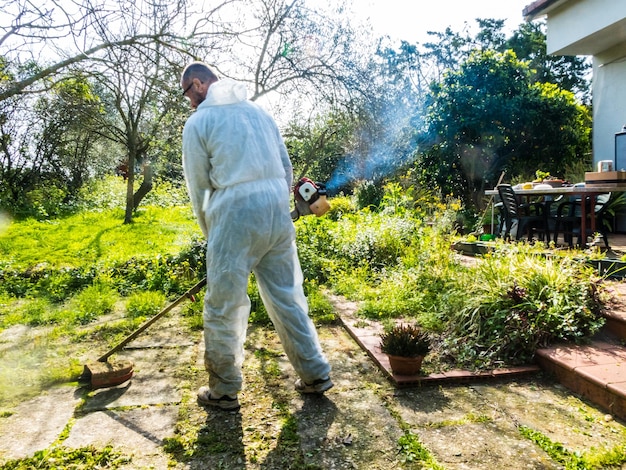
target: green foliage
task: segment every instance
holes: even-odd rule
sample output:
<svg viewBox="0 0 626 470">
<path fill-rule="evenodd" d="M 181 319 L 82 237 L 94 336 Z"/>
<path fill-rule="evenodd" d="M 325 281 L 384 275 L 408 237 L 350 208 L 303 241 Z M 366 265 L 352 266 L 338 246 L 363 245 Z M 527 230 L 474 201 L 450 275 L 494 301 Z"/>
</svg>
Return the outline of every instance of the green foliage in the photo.
<svg viewBox="0 0 626 470">
<path fill-rule="evenodd" d="M 548 437 L 541 433 L 525 426 L 521 426 L 518 428 L 521 435 L 532 441 L 545 451 L 552 459 L 559 463 L 564 464 L 566 469 L 572 470 L 578 469 L 583 470 L 587 468 L 579 455 L 564 448 L 562 444 L 554 442 Z"/>
<path fill-rule="evenodd" d="M 457 366 L 477 368 L 524 363 L 531 361 L 536 347 L 555 341 L 581 341 L 595 333 L 601 325 L 602 285 L 582 258 L 558 253 L 546 258 L 543 248 L 520 244 L 499 244 L 496 251 L 473 266 L 462 266 L 449 247 L 454 239 L 454 224 L 462 207 L 455 198 L 437 198 L 436 193 L 420 190 L 407 184 L 408 180 L 385 185 L 378 210 L 354 208 L 349 197 L 340 199 L 335 217 L 304 217 L 295 223 L 298 246 L 310 316 L 316 324 L 335 322 L 334 310 L 322 292 L 326 288 L 360 302 L 359 315 L 379 320 L 402 319 L 404 323 L 416 323 L 432 337 L 440 357 L 449 358 Z M 150 207 L 139 212 L 133 224 L 122 225 L 113 210 L 84 213 L 49 222 L 27 220 L 12 223 L 0 238 L 0 329 L 20 323 L 31 325 L 54 325 L 59 335 L 75 324 L 70 336 L 76 341 L 111 341 L 130 330 L 137 321 L 158 311 L 167 297 L 181 294 L 205 272 L 205 247 L 189 209 Z M 250 322 L 265 325 L 271 324 L 252 275 L 248 289 L 251 306 Z M 128 318 L 102 326 L 86 326 L 98 317 L 111 311 L 120 296 L 128 296 Z M 202 328 L 202 301 L 185 304 L 183 311 L 192 328 Z"/>
<path fill-rule="evenodd" d="M 8 295 L 2 300 L 0 300 L 0 329 L 6 328 L 16 324 L 23 324 L 31 326 L 39 326 L 53 323 L 55 320 L 53 312 L 54 308 L 50 301 L 44 298 L 39 298 L 24 300 L 20 302 L 13 303 Z"/>
<path fill-rule="evenodd" d="M 112 470 L 123 467 L 131 461 L 131 458 L 113 450 L 112 446 L 106 446 L 100 449 L 90 446 L 73 449 L 59 446 L 43 450 L 36 451 L 33 456 L 21 459 L 9 460 L 2 465 L 2 470 L 27 470 L 31 469 L 52 470 L 63 468 L 69 468 L 77 470 L 85 470 L 97 468 L 106 468 Z"/>
<path fill-rule="evenodd" d="M 19 217 L 34 217 L 42 219 L 62 215 L 73 210 L 77 193 L 85 182 L 99 174 L 100 165 L 110 157 L 111 151 L 98 153 L 94 151 L 103 140 L 101 133 L 94 131 L 94 123 L 101 111 L 99 100 L 84 75 L 74 73 L 57 79 L 46 86 L 46 92 L 37 94 L 31 98 L 21 97 L 20 104 L 11 105 L 9 100 L 3 102 L 3 121 L 13 123 L 0 129 L 5 160 L 0 166 L 0 207 Z M 43 71 L 37 64 L 33 64 L 30 72 Z M 20 71 L 21 76 L 25 69 Z"/>
<path fill-rule="evenodd" d="M 151 207 L 139 212 L 133 224 L 123 225 L 120 211 L 114 210 L 99 212 L 84 212 L 51 222 L 33 220 L 15 221 L 0 236 L 0 258 L 8 261 L 0 262 L 0 291 L 19 297 L 31 295 L 42 296 L 58 303 L 95 281 L 98 277 L 106 274 L 111 278 L 114 286 L 124 295 L 136 289 L 147 290 L 163 289 L 166 293 L 182 293 L 191 279 L 204 270 L 205 248 L 189 207 L 160 208 Z"/>
<path fill-rule="evenodd" d="M 512 49 L 520 59 L 528 61 L 532 71 L 532 79 L 537 82 L 557 84 L 561 88 L 572 92 L 581 97 L 584 102 L 588 102 L 590 83 L 588 79 L 590 64 L 587 57 L 575 56 L 548 55 L 546 45 L 545 22 L 532 21 L 521 23 L 518 28 L 504 44 L 502 49 Z"/>
<path fill-rule="evenodd" d="M 337 221 L 345 215 L 351 214 L 355 214 L 357 210 L 354 200 L 354 198 L 350 197 L 342 196 L 332 198 L 331 207 L 327 213 L 325 214 L 325 218 L 335 221 Z"/>
<path fill-rule="evenodd" d="M 522 364 L 531 361 L 537 348 L 559 341 L 581 341 L 595 334 L 604 323 L 600 313 L 601 302 L 599 281 L 584 261 L 570 254 L 545 258 L 537 248 L 522 244 L 499 247 L 495 253 L 487 256 L 471 270 L 466 278 L 457 277 L 456 288 L 473 294 L 466 297 L 461 305 L 446 314 L 448 328 L 445 333 L 445 344 L 447 351 L 461 363 L 473 367 L 487 367 L 497 363 Z"/>
<path fill-rule="evenodd" d="M 81 291 L 74 297 L 70 303 L 70 309 L 74 314 L 74 322 L 82 324 L 86 324 L 99 317 L 107 313 L 111 312 L 117 298 L 117 294 L 110 286 L 103 283 L 97 282 Z"/>
<path fill-rule="evenodd" d="M 405 324 L 407 325 L 396 325 L 386 330 L 381 336 L 380 346 L 382 352 L 392 355 L 406 357 L 411 357 L 424 356 L 430 352 L 431 346 L 431 339 L 428 333 L 417 325 Z"/>
<path fill-rule="evenodd" d="M 146 292 L 137 292 L 131 295 L 126 301 L 126 311 L 128 316 L 132 318 L 151 317 L 158 313 L 163 307 L 165 303 L 165 296 L 162 292 L 154 291 L 150 291 Z"/>
<path fill-rule="evenodd" d="M 444 467 L 438 464 L 430 452 L 419 440 L 418 436 L 412 432 L 408 431 L 398 439 L 399 451 L 404 462 L 405 463 L 415 463 L 420 464 L 420 468 L 428 468 L 434 470 L 443 470 Z"/>
<path fill-rule="evenodd" d="M 83 211 L 102 211 L 116 209 L 124 210 L 126 199 L 127 183 L 123 178 L 118 176 L 109 175 L 98 179 L 90 181 L 81 188 L 76 205 Z M 157 207 L 170 210 L 174 207 L 187 206 L 189 202 L 186 188 L 182 184 L 176 185 L 171 182 L 156 177 L 153 182 L 153 189 L 142 199 L 142 205 Z M 136 177 L 134 189 L 137 190 L 143 181 L 143 177 Z"/>
<path fill-rule="evenodd" d="M 322 293 L 318 284 L 314 281 L 310 281 L 304 285 L 306 295 L 309 306 L 309 314 L 315 324 L 319 325 L 324 324 L 334 324 L 337 318 L 335 313 L 334 308 L 326 296 Z"/>
<path fill-rule="evenodd" d="M 340 268 L 340 261 L 336 258 L 335 235 L 336 226 L 333 222 L 325 217 L 320 218 L 314 217 L 303 217 L 296 224 L 296 232 L 299 258 L 305 281 L 315 280 L 320 284 L 324 284 L 331 279 Z M 341 224 L 346 219 L 351 220 L 346 216 L 341 217 Z"/>
<path fill-rule="evenodd" d="M 359 124 L 352 113 L 336 109 L 303 122 L 299 122 L 295 119 L 290 122 L 284 132 L 286 145 L 294 167 L 294 174 L 308 177 L 315 181 L 325 182 L 329 180 L 339 161 L 344 157 L 346 144 Z"/>
<path fill-rule="evenodd" d="M 488 50 L 472 52 L 458 69 L 447 73 L 442 81 L 432 85 L 433 99 L 428 111 L 428 136 L 436 136 L 435 143 L 426 147 L 418 163 L 421 170 L 421 181 L 426 185 L 439 187 L 447 194 L 456 195 L 468 208 L 480 208 L 484 189 L 495 185 L 502 169 L 510 175 L 525 173 L 527 168 L 539 167 L 556 175 L 566 165 L 586 158 L 590 148 L 591 117 L 588 109 L 577 102 L 573 94 L 553 84 L 534 82 L 527 63 L 519 60 L 512 51 L 498 52 Z"/>
<path fill-rule="evenodd" d="M 168 207 L 168 208 L 151 207 L 138 211 L 133 224 L 122 224 L 123 212 L 115 209 L 99 212 L 88 210 L 60 219 L 49 221 L 39 221 L 32 219 L 13 221 L 0 235 L 0 260 L 9 260 L 12 268 L 25 270 L 42 265 L 47 265 L 53 268 L 75 265 L 78 258 L 84 266 L 110 266 L 134 257 L 177 254 L 187 246 L 197 240 L 201 235 L 189 206 Z"/>
<path fill-rule="evenodd" d="M 622 444 L 608 449 L 594 449 L 594 451 L 587 453 L 583 456 L 583 459 L 586 464 L 586 468 L 594 469 L 620 468 L 620 464 L 623 467 L 626 462 L 626 444 Z"/>
<path fill-rule="evenodd" d="M 357 185 L 354 192 L 356 201 L 356 205 L 358 209 L 369 208 L 377 208 L 383 199 L 384 191 L 382 187 L 369 180 L 364 180 Z"/>
<path fill-rule="evenodd" d="M 298 243 L 302 266 L 308 282 L 315 281 L 329 285 L 335 291 L 361 303 L 358 314 L 369 318 L 381 320 L 396 318 L 415 321 L 432 334 L 443 356 L 449 358 L 458 366 L 477 368 L 527 363 L 533 359 L 535 348 L 556 341 L 582 341 L 595 333 L 604 322 L 599 314 L 602 301 L 600 280 L 575 252 L 546 258 L 542 246 L 500 243 L 496 254 L 487 256 L 475 266 L 461 266 L 450 247 L 455 216 L 461 206 L 453 198 L 445 204 L 425 194 L 413 201 L 414 209 L 410 211 L 403 198 L 412 192 L 400 190 L 398 185 L 389 185 L 382 199 L 394 209 L 374 213 L 368 210 L 343 215 L 337 221 L 305 217 L 297 225 Z M 424 219 L 433 221 L 425 225 Z"/>
<path fill-rule="evenodd" d="M 412 212 L 416 203 L 414 196 L 414 189 L 411 185 L 407 188 L 403 187 L 400 183 L 395 182 L 391 182 L 384 185 L 383 190 L 383 197 L 380 206 L 384 214 L 401 216 Z"/>
<path fill-rule="evenodd" d="M 309 315 L 315 324 L 332 324 L 337 320 L 332 305 L 326 297 L 321 293 L 317 283 L 313 280 L 304 284 L 304 288 L 308 303 L 309 309 Z M 271 320 L 260 296 L 257 283 L 254 275 L 252 275 L 248 286 L 248 296 L 251 302 L 251 311 L 249 320 L 251 323 L 266 326 L 271 326 Z"/>
<path fill-rule="evenodd" d="M 118 176 L 108 175 L 101 178 L 90 181 L 80 189 L 78 197 L 78 205 L 79 209 L 85 212 L 90 211 L 96 211 L 100 212 L 115 209 L 123 210 L 125 202 L 127 189 L 125 180 Z"/>
<path fill-rule="evenodd" d="M 566 470 L 589 470 L 613 468 L 620 468 L 626 461 L 626 445 L 620 445 L 607 449 L 594 449 L 583 454 L 566 449 L 561 443 L 555 442 L 542 433 L 525 426 L 520 426 L 518 429 L 521 435 L 535 443 L 542 449 L 555 461 L 563 465 Z"/>
<path fill-rule="evenodd" d="M 25 196 L 28 203 L 28 209 L 24 208 L 20 212 L 22 216 L 29 215 L 39 220 L 46 219 L 50 217 L 57 217 L 70 211 L 71 206 L 66 203 L 68 196 L 67 190 L 48 184 L 40 188 L 34 189 L 26 193 Z"/>
<path fill-rule="evenodd" d="M 92 283 L 96 275 L 94 268 L 82 267 L 65 267 L 56 269 L 45 263 L 40 263 L 31 269 L 25 270 L 14 269 L 10 267 L 0 270 L 0 291 L 16 297 L 35 296 L 43 297 L 53 302 L 60 302 Z"/>
<path fill-rule="evenodd" d="M 271 321 L 268 313 L 262 301 L 254 275 L 251 275 L 248 286 L 248 295 L 251 305 L 250 321 L 255 324 L 267 326 L 271 325 Z"/>
<path fill-rule="evenodd" d="M 195 301 L 185 303 L 181 310 L 181 314 L 187 321 L 187 325 L 190 329 L 195 330 L 203 330 L 203 309 L 204 301 L 203 303 L 204 293 L 200 293 L 195 296 Z"/>
</svg>

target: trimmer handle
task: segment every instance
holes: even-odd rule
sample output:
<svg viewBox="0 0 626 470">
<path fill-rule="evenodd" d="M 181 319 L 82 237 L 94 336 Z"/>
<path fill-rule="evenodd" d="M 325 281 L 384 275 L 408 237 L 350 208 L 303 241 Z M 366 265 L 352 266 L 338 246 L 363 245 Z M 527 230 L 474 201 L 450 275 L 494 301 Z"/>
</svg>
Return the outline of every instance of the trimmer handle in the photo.
<svg viewBox="0 0 626 470">
<path fill-rule="evenodd" d="M 145 322 L 138 329 L 133 332 L 114 347 L 96 360 L 100 362 L 106 362 L 107 358 L 116 352 L 120 350 L 127 344 L 134 339 L 141 333 L 179 304 L 183 301 L 187 299 L 193 300 L 193 296 L 199 292 L 207 283 L 207 279 L 206 277 L 199 282 L 149 320 Z"/>
</svg>

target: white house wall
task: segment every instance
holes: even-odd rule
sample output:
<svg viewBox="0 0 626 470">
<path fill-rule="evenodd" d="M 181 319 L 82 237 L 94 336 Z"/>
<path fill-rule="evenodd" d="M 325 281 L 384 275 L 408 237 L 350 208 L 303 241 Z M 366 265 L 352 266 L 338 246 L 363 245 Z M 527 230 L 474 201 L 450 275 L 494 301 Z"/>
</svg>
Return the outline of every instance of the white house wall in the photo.
<svg viewBox="0 0 626 470">
<path fill-rule="evenodd" d="M 597 161 L 615 158 L 615 134 L 621 131 L 626 122 L 626 0 L 569 0 L 558 4 L 547 12 L 547 53 L 558 55 L 584 55 L 593 56 L 592 98 L 593 102 L 593 156 L 594 166 Z"/>
<path fill-rule="evenodd" d="M 593 156 L 594 168 L 589 170 L 595 171 L 595 163 L 601 160 L 615 160 L 615 135 L 621 132 L 626 123 L 626 0 L 563 0 L 548 6 L 542 14 L 547 14 L 547 53 L 557 55 L 593 56 L 592 98 L 593 102 Z M 620 214 L 616 219 L 616 230 L 622 232 L 626 231 L 626 214 Z M 616 169 L 621 170 L 623 166 L 618 164 Z"/>
<path fill-rule="evenodd" d="M 547 31 L 547 53 L 557 55 L 595 55 L 626 41 L 626 0 L 571 0 L 548 12 Z"/>
<path fill-rule="evenodd" d="M 618 63 L 599 67 L 595 58 L 594 60 L 593 97 L 593 147 L 594 161 L 607 160 L 613 160 L 615 156 L 615 134 L 621 131 L 626 122 L 626 93 L 623 92 L 623 88 L 626 83 L 626 63 Z"/>
</svg>

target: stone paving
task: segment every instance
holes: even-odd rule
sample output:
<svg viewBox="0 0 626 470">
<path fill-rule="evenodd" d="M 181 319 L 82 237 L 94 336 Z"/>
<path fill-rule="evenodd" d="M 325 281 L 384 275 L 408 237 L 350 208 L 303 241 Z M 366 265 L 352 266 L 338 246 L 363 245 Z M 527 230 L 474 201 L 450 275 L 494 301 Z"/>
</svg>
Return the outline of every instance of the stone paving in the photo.
<svg viewBox="0 0 626 470">
<path fill-rule="evenodd" d="M 267 382 L 262 362 L 253 352 L 281 348 L 276 338 L 265 332 L 272 342 L 269 346 L 258 334 L 249 335 L 245 370 L 246 384 L 241 397 L 242 409 L 238 414 L 206 410 L 194 403 L 185 403 L 185 394 L 193 393 L 197 384 L 187 385 L 181 370 L 191 367 L 202 370 L 202 344 L 200 331 L 188 336 L 178 327 L 175 313 L 158 328 L 148 331 L 119 356 L 135 361 L 135 375 L 131 381 L 118 387 L 93 391 L 86 396 L 75 384 L 55 387 L 6 411 L 0 419 L 0 463 L 58 445 L 73 448 L 109 445 L 133 457 L 129 469 L 208 468 L 281 469 L 279 448 L 284 417 L 272 404 L 278 395 L 287 397 L 291 414 L 296 418 L 300 449 L 306 464 L 325 469 L 386 469 L 403 467 L 398 448 L 398 438 L 411 431 L 444 469 L 526 468 L 543 469 L 563 468 L 534 443 L 520 435 L 519 426 L 527 426 L 574 451 L 582 453 L 623 444 L 626 440 L 625 424 L 572 393 L 550 378 L 541 375 L 464 383 L 428 385 L 397 389 L 341 325 L 319 328 L 322 344 L 332 364 L 335 387 L 319 400 L 300 396 L 291 389 L 295 374 L 283 355 L 278 360 L 281 376 L 274 385 Z M 184 405 L 192 416 L 186 418 L 203 430 L 221 434 L 238 443 L 227 455 L 205 456 L 203 461 L 178 461 L 164 451 L 164 439 L 175 436 Z M 338 310 L 351 308 L 349 303 L 335 303 Z M 259 434 L 268 449 L 259 448 Z"/>
</svg>

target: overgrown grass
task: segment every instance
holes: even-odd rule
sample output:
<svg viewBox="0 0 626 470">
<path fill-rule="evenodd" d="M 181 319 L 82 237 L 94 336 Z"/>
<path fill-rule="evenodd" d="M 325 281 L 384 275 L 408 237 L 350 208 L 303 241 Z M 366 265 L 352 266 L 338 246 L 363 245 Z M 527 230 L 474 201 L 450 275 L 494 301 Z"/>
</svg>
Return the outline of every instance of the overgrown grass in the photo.
<svg viewBox="0 0 626 470">
<path fill-rule="evenodd" d="M 10 265 L 13 269 L 34 270 L 41 269 L 46 266 L 56 269 L 65 267 L 94 266 L 110 267 L 135 258 L 175 255 L 188 245 L 190 241 L 199 237 L 200 233 L 189 206 L 162 207 L 150 206 L 137 211 L 132 224 L 123 224 L 124 212 L 120 209 L 112 209 L 96 212 L 92 211 L 79 213 L 59 219 L 41 221 L 33 219 L 12 222 L 0 237 L 0 269 Z"/>
<path fill-rule="evenodd" d="M 580 251 L 548 252 L 543 245 L 499 242 L 494 253 L 486 256 L 473 266 L 462 265 L 450 247 L 456 236 L 454 230 L 456 204 L 452 200 L 446 204 L 422 199 L 427 208 L 417 207 L 409 211 L 404 198 L 383 196 L 380 210 L 347 210 L 348 204 L 342 199 L 340 215 L 331 213 L 327 220 L 311 218 L 299 222 L 300 249 L 305 273 L 309 278 L 321 279 L 336 292 L 361 303 L 358 314 L 369 319 L 403 319 L 417 323 L 438 336 L 436 351 L 441 358 L 452 362 L 454 366 L 474 369 L 523 364 L 531 361 L 537 348 L 560 340 L 581 342 L 595 334 L 602 325 L 603 281 L 585 261 L 588 255 Z"/>
<path fill-rule="evenodd" d="M 520 244 L 501 244 L 498 249 L 475 266 L 462 266 L 450 247 L 455 238 L 454 226 L 460 206 L 454 201 L 442 201 L 428 194 L 415 195 L 395 184 L 387 186 L 376 207 L 369 205 L 359 210 L 353 197 L 336 197 L 326 218 L 302 217 L 296 224 L 298 246 L 312 318 L 318 324 L 335 322 L 334 310 L 321 292 L 323 287 L 361 302 L 360 315 L 382 321 L 398 318 L 410 319 L 437 336 L 435 349 L 440 358 L 451 358 L 457 366 L 477 368 L 523 363 L 531 360 L 536 348 L 557 340 L 583 341 L 601 327 L 602 282 L 580 258 L 581 253 L 547 256 L 542 247 Z M 54 327 L 53 334 L 79 341 L 114 338 L 161 308 L 165 302 L 181 294 L 204 275 L 204 245 L 189 205 L 169 206 L 157 202 L 138 211 L 133 224 L 123 225 L 121 208 L 91 210 L 53 221 L 15 220 L 0 237 L 0 330 L 19 324 Z M 263 325 L 271 325 L 252 276 L 248 291 L 252 304 L 251 321 Z M 202 301 L 184 307 L 189 328 L 202 328 Z M 121 307 L 128 315 L 104 326 L 91 323 Z"/>
</svg>

